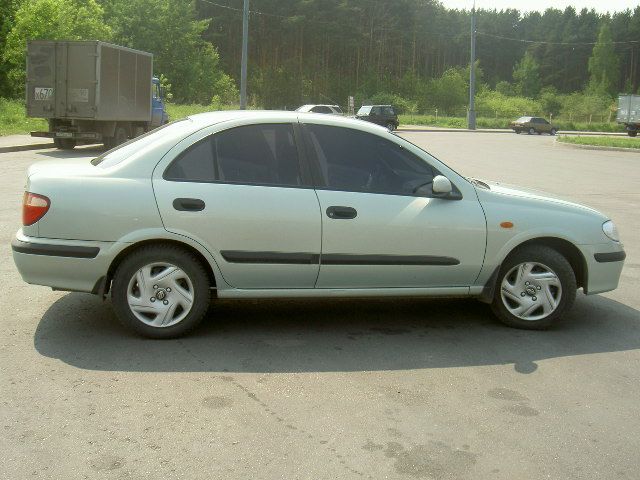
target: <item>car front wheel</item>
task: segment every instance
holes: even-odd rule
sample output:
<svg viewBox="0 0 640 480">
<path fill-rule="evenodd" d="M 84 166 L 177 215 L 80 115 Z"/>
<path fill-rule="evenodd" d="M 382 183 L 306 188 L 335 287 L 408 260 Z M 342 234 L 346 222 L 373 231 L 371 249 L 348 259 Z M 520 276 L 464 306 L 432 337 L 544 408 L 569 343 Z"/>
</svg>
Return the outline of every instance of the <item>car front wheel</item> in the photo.
<svg viewBox="0 0 640 480">
<path fill-rule="evenodd" d="M 532 135 L 536 133 L 535 129 L 533 128 L 529 128 L 528 133 L 530 135 Z"/>
<path fill-rule="evenodd" d="M 140 335 L 151 338 L 174 338 L 186 334 L 198 325 L 208 310 L 210 297 L 209 292 L 210 282 L 206 271 L 201 263 L 190 253 L 178 247 L 170 245 L 159 245 L 140 248 L 126 257 L 118 267 L 114 276 L 112 290 L 112 298 L 114 309 L 121 323 Z"/>
<path fill-rule="evenodd" d="M 517 251 L 508 257 L 500 268 L 491 309 L 503 323 L 513 327 L 527 329 L 544 329 L 549 327 L 563 315 L 572 305 L 575 299 L 577 286 L 574 272 L 566 258 L 557 251 L 545 246 L 529 246 Z"/>
<path fill-rule="evenodd" d="M 555 136 L 557 132 L 558 131 L 554 128 L 553 127 L 550 131 L 550 134 L 553 136 Z"/>
</svg>

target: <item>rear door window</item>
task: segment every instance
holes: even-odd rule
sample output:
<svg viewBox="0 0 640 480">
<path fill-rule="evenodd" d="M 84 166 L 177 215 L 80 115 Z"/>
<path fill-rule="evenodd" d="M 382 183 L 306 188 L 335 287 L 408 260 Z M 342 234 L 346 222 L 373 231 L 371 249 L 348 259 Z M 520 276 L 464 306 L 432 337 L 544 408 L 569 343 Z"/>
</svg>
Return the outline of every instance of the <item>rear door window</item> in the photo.
<svg viewBox="0 0 640 480">
<path fill-rule="evenodd" d="M 302 184 L 299 162 L 292 124 L 258 124 L 233 128 L 215 134 L 202 140 L 182 153 L 165 171 L 164 178 L 173 181 L 214 182 L 282 186 L 298 186 Z"/>
</svg>

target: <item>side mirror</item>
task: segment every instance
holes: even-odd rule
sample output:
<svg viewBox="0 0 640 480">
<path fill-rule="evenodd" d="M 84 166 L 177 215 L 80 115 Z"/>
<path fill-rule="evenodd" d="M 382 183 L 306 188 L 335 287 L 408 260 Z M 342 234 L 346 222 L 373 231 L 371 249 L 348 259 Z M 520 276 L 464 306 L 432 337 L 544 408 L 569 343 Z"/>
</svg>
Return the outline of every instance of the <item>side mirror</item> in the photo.
<svg viewBox="0 0 640 480">
<path fill-rule="evenodd" d="M 451 193 L 453 188 L 451 183 L 449 179 L 442 175 L 438 175 L 433 178 L 432 191 L 435 194 L 439 196 L 444 196 Z"/>
</svg>

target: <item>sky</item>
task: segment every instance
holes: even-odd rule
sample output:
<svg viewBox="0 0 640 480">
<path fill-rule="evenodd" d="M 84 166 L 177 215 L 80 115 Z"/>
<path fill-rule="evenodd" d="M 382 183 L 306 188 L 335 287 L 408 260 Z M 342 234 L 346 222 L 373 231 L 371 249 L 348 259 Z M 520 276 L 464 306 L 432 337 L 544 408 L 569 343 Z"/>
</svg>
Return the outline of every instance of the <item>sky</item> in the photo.
<svg viewBox="0 0 640 480">
<path fill-rule="evenodd" d="M 594 9 L 598 12 L 601 13 L 622 11 L 626 9 L 633 9 L 640 4 L 640 0 L 476 0 L 476 8 L 495 9 L 499 10 L 509 8 L 514 8 L 523 12 L 535 10 L 542 11 L 550 7 L 563 10 L 568 6 L 573 6 L 578 12 L 583 8 Z M 471 9 L 474 0 L 439 0 L 446 8 Z"/>
</svg>

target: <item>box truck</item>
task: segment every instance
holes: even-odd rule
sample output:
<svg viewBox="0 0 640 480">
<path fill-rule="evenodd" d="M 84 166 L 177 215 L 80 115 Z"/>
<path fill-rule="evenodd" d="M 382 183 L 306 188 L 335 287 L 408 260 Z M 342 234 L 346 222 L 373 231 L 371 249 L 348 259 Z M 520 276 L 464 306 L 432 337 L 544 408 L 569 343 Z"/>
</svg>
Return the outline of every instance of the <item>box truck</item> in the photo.
<svg viewBox="0 0 640 480">
<path fill-rule="evenodd" d="M 38 41 L 27 42 L 26 108 L 28 117 L 48 119 L 48 132 L 31 132 L 32 137 L 52 137 L 57 148 L 73 149 L 77 143 L 103 143 L 108 148 L 112 148 L 169 121 L 163 101 L 163 91 L 157 78 L 153 77 L 153 54 L 98 41 Z"/>
<path fill-rule="evenodd" d="M 640 95 L 625 95 L 621 94 L 618 98 L 617 121 L 619 123 L 624 124 L 628 135 L 632 137 L 635 137 L 640 129 Z"/>
</svg>

